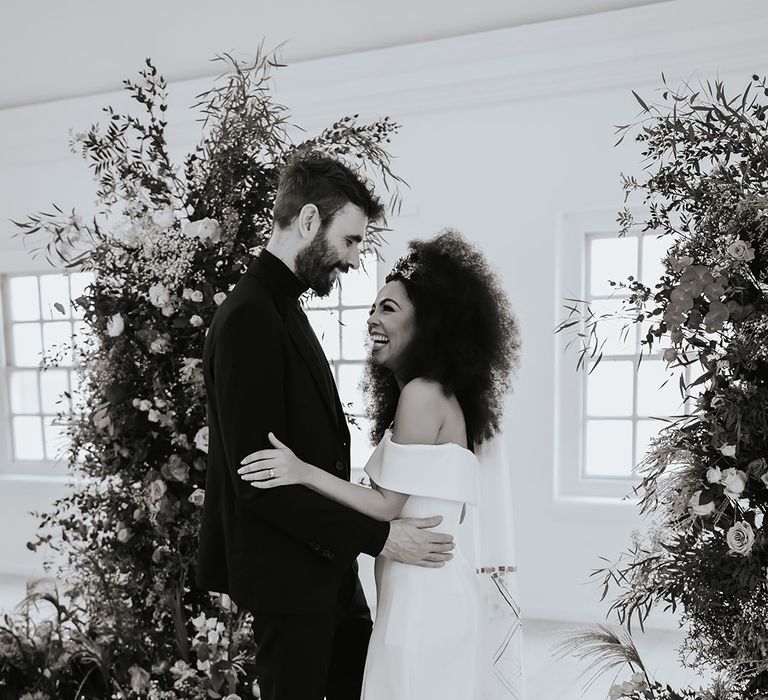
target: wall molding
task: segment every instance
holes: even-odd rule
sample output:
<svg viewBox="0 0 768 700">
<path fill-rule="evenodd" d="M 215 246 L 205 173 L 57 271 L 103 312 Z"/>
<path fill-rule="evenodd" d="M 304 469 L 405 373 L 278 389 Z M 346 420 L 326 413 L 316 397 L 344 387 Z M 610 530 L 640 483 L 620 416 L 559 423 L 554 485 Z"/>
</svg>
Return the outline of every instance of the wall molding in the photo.
<svg viewBox="0 0 768 700">
<path fill-rule="evenodd" d="M 722 3 L 710 0 L 676 0 L 669 2 L 401 46 L 296 63 L 275 72 L 275 99 L 289 106 L 305 128 L 319 127 L 351 111 L 369 119 L 386 113 L 401 121 L 408 116 L 448 110 L 472 109 L 597 90 L 624 89 L 659 83 L 662 69 L 673 83 L 692 77 L 711 78 L 726 72 L 745 70 L 745 77 L 768 68 L 764 46 L 768 7 L 762 0 L 732 0 L 725 14 Z M 128 103 L 121 91 L 0 110 L 0 145 L 4 153 L 3 167 L 49 161 L 54 158 L 74 157 L 66 150 L 67 127 L 82 129 L 98 119 L 100 108 L 109 103 L 118 108 Z M 200 136 L 195 113 L 185 107 L 194 103 L 195 96 L 210 86 L 211 77 L 170 83 L 172 136 L 186 151 Z M 755 56 L 765 57 L 756 66 Z"/>
</svg>

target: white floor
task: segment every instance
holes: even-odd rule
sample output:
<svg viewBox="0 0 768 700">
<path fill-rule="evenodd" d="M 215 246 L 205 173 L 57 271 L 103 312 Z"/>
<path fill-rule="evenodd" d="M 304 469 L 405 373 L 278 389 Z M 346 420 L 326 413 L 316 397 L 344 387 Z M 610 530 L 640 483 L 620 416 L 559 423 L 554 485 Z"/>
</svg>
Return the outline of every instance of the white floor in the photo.
<svg viewBox="0 0 768 700">
<path fill-rule="evenodd" d="M 584 669 L 584 663 L 572 658 L 556 659 L 551 648 L 569 631 L 575 629 L 579 625 L 547 620 L 524 620 L 524 661 L 528 700 L 605 700 L 610 686 L 615 679 L 610 676 L 603 677 L 583 693 L 584 678 L 578 678 Z M 696 677 L 691 672 L 680 669 L 675 649 L 681 638 L 680 631 L 647 630 L 645 635 L 638 635 L 635 641 L 649 669 L 658 679 L 673 685 L 691 683 L 698 685 Z M 23 579 L 0 579 L 0 614 L 12 609 L 24 595 L 25 584 Z M 626 671 L 618 680 L 627 680 L 630 672 Z"/>
</svg>

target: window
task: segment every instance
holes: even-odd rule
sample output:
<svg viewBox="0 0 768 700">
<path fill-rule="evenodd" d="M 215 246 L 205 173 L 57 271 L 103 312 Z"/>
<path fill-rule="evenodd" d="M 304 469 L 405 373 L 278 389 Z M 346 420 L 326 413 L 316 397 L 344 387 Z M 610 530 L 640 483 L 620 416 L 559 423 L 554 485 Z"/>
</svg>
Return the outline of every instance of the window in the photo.
<svg viewBox="0 0 768 700">
<path fill-rule="evenodd" d="M 645 345 L 639 367 L 641 342 L 651 322 L 637 323 L 621 319 L 599 322 L 598 335 L 603 344 L 601 361 L 590 375 L 597 358 L 586 360 L 584 367 L 576 372 L 577 341 L 565 352 L 565 344 L 574 338 L 566 332 L 557 335 L 556 361 L 559 391 L 556 426 L 558 442 L 557 492 L 559 496 L 587 496 L 620 497 L 629 493 L 637 478 L 635 468 L 642 459 L 652 438 L 666 424 L 664 420 L 686 413 L 691 407 L 682 400 L 678 380 L 679 368 L 671 373 L 662 359 L 664 343 L 654 343 L 651 353 Z M 659 239 L 652 233 L 644 235 L 638 232 L 619 239 L 614 212 L 594 212 L 564 216 L 559 249 L 560 289 L 558 295 L 558 321 L 566 317 L 564 297 L 586 300 L 596 315 L 620 310 L 627 292 L 610 285 L 608 280 L 624 281 L 631 275 L 653 288 L 663 271 L 661 260 L 671 241 L 668 237 Z M 685 375 L 686 382 L 691 381 L 689 367 Z"/>
<path fill-rule="evenodd" d="M 351 463 L 356 476 L 362 476 L 361 471 L 372 451 L 369 441 L 370 422 L 365 419 L 363 398 L 359 386 L 367 354 L 366 344 L 367 332 L 366 322 L 377 291 L 376 259 L 372 254 L 364 257 L 360 268 L 340 276 L 340 282 L 329 296 L 324 298 L 310 297 L 306 303 L 306 314 L 331 364 L 344 410 L 349 414 L 354 422 L 350 427 L 351 439 Z"/>
<path fill-rule="evenodd" d="M 55 463 L 66 448 L 64 428 L 58 414 L 70 410 L 71 398 L 76 391 L 75 356 L 73 350 L 86 334 L 87 326 L 82 320 L 82 312 L 70 302 L 79 297 L 93 278 L 91 273 L 54 273 L 45 273 L 5 275 L 2 279 L 2 312 L 4 336 L 5 370 L 4 401 L 0 403 L 6 414 L 2 429 L 7 435 L 3 456 L 5 464 L 17 473 L 52 473 Z M 43 359 L 56 361 L 57 367 L 40 366 Z"/>
</svg>

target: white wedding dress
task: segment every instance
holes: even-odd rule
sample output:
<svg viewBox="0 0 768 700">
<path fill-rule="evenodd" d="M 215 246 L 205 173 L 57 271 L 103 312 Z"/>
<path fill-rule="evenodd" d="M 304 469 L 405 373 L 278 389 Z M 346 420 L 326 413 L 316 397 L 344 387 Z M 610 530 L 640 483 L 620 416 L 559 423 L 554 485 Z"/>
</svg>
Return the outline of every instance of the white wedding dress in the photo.
<svg viewBox="0 0 768 700">
<path fill-rule="evenodd" d="M 473 536 L 467 522 L 461 523 L 464 504 L 470 513 L 478 497 L 478 460 L 472 451 L 452 443 L 437 445 L 402 445 L 392 441 L 391 432 L 387 431 L 365 467 L 366 472 L 374 483 L 384 488 L 409 495 L 400 516 L 421 518 L 439 515 L 444 519 L 436 530 L 453 535 L 455 543 L 454 556 L 443 568 L 429 568 L 407 565 L 382 557 L 377 558 L 375 566 L 377 593 L 376 618 L 369 646 L 363 685 L 362 700 L 445 700 L 450 697 L 471 700 L 488 697 L 482 689 L 488 683 L 489 665 L 482 658 L 483 648 L 487 646 L 481 638 L 483 619 L 483 579 L 476 573 Z M 518 698 L 515 688 L 505 697 Z"/>
</svg>

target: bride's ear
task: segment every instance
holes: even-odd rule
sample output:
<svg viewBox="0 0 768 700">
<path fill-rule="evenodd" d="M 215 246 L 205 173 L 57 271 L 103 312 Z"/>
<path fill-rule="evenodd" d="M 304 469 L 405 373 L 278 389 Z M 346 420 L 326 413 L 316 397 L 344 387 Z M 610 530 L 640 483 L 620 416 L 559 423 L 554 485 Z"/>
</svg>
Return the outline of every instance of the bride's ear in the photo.
<svg viewBox="0 0 768 700">
<path fill-rule="evenodd" d="M 299 232 L 302 238 L 307 241 L 312 240 L 318 231 L 321 223 L 319 211 L 316 205 L 312 204 L 305 204 L 298 214 L 297 221 Z"/>
</svg>

